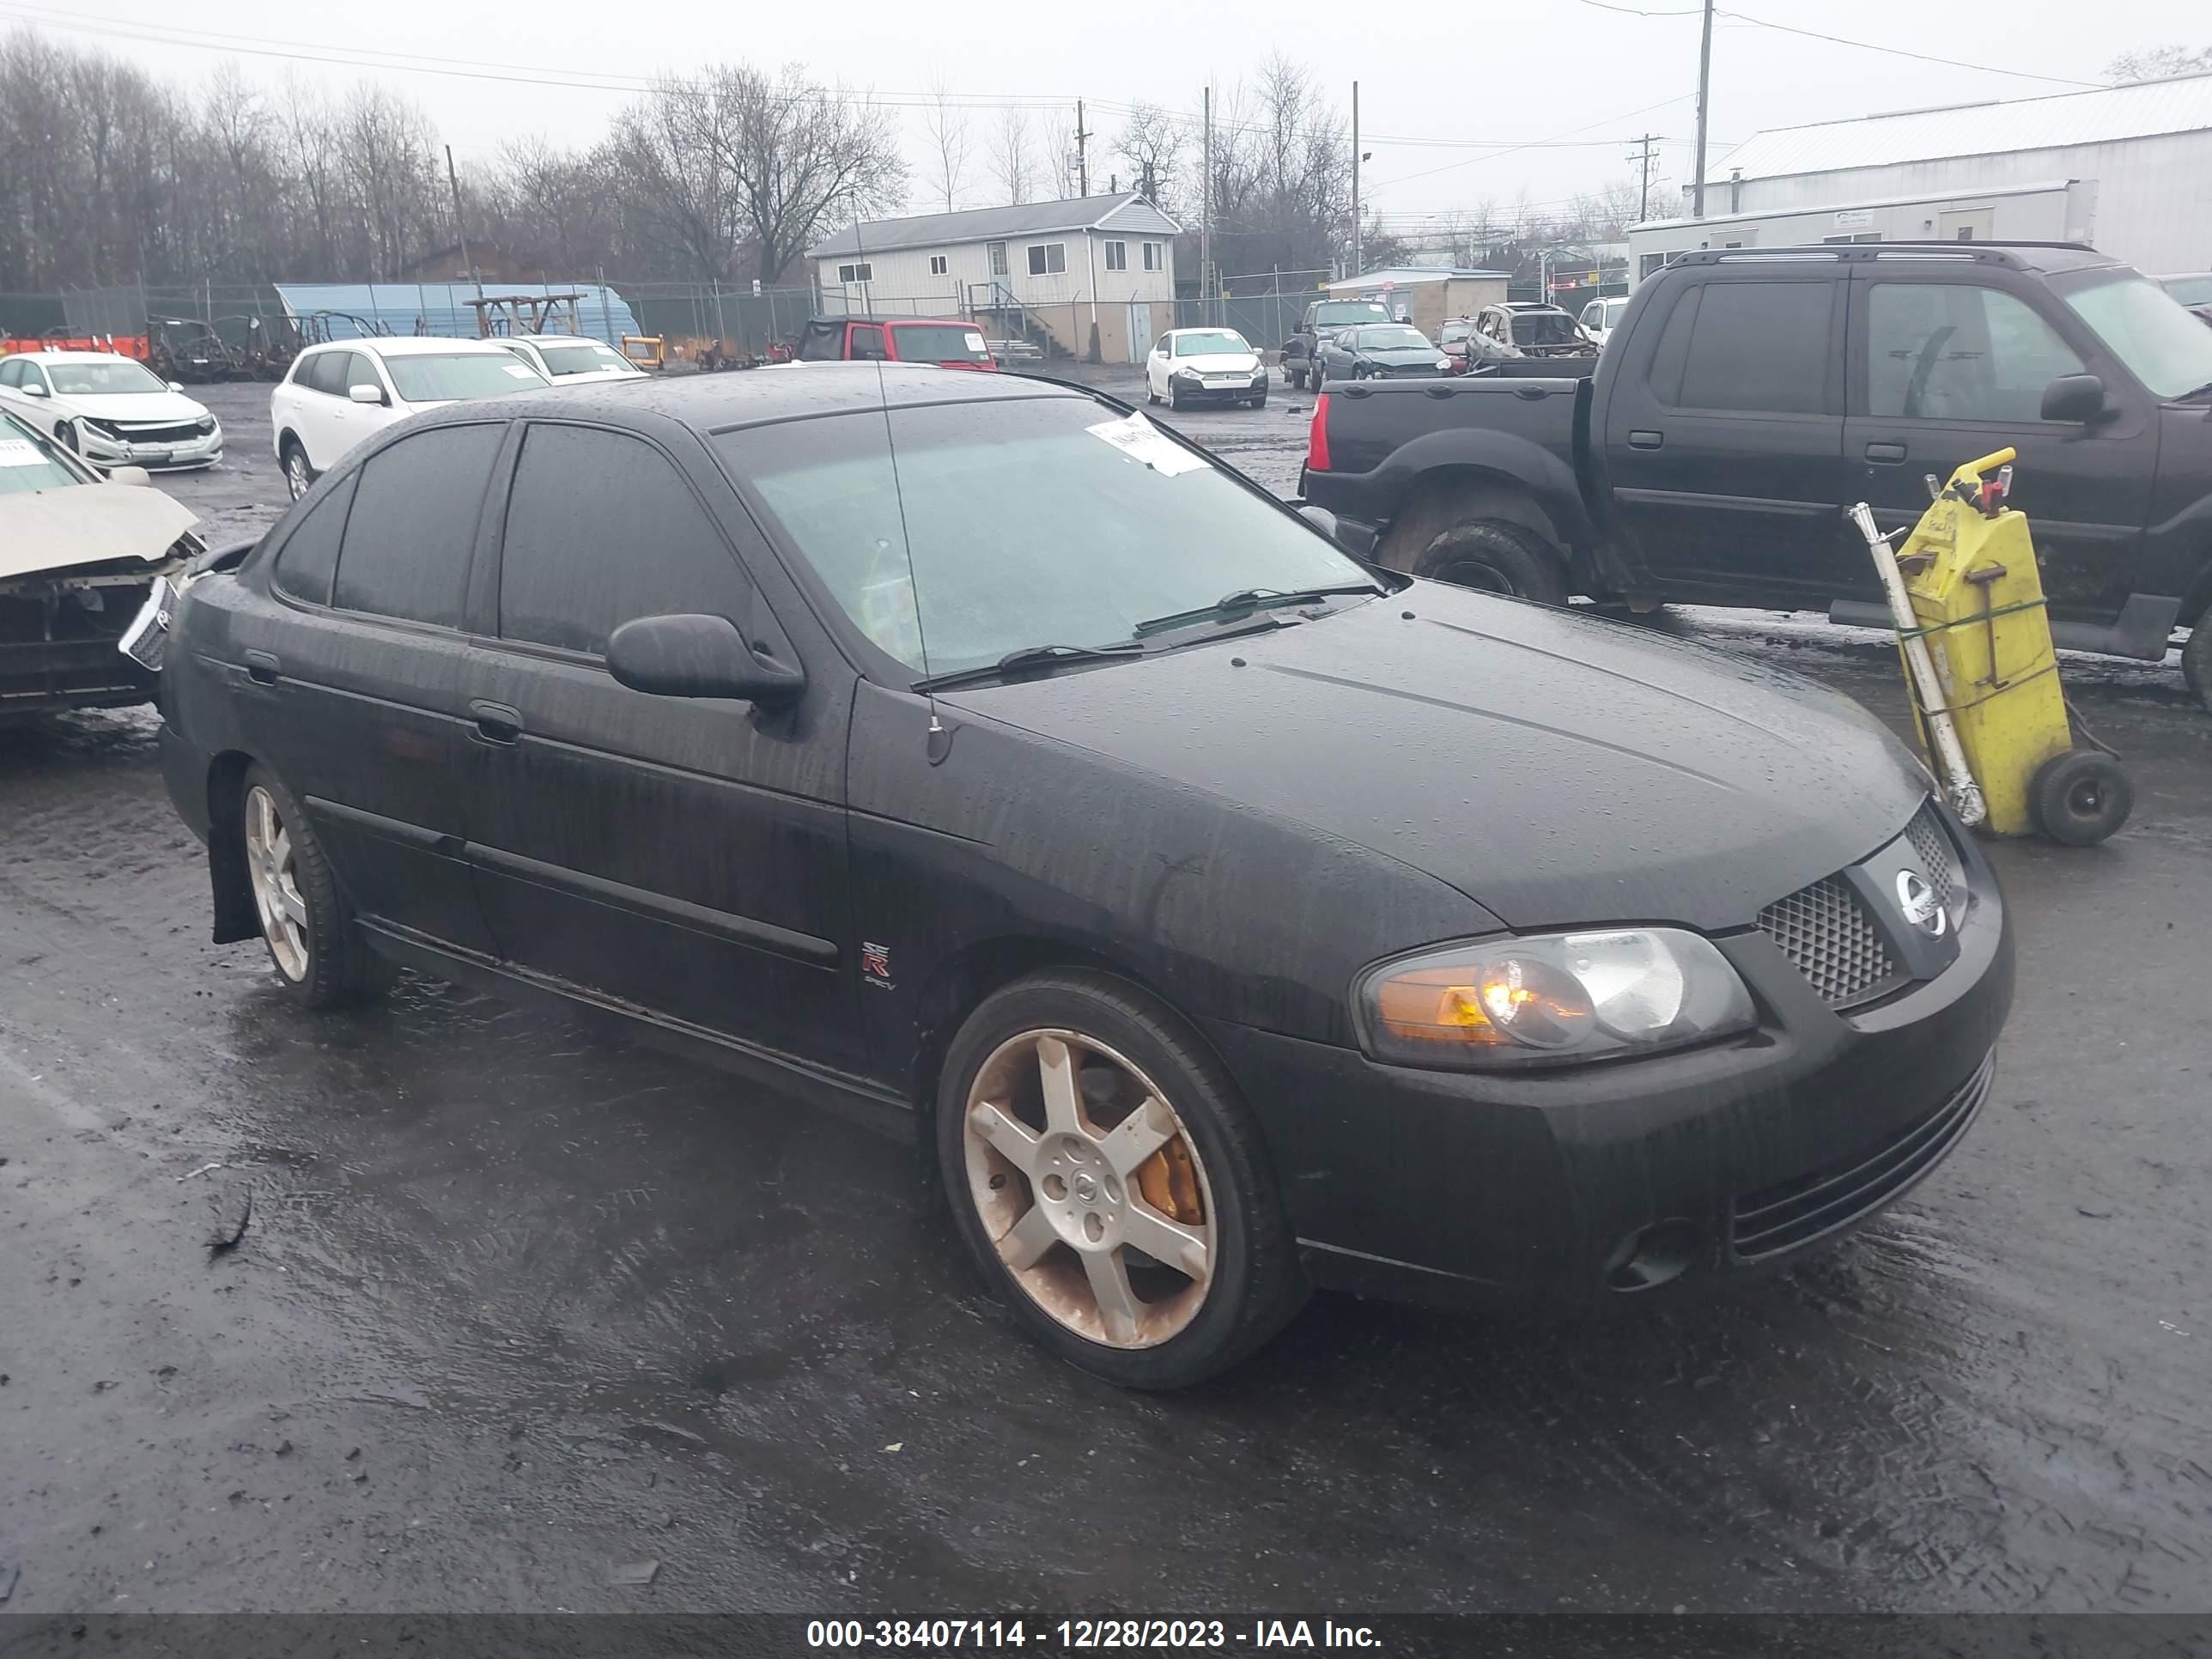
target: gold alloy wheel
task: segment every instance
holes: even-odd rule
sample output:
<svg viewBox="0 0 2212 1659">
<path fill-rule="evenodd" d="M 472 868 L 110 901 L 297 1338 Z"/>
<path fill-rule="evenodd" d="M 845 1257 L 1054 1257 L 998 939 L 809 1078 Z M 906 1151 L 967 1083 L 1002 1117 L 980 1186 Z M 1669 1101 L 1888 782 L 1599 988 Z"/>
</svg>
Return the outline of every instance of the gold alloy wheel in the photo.
<svg viewBox="0 0 2212 1659">
<path fill-rule="evenodd" d="M 308 970 L 309 953 L 307 905 L 298 889 L 295 856 L 290 836 L 269 791 L 258 784 L 248 791 L 245 805 L 245 836 L 249 876 L 262 928 L 279 970 L 294 983 L 303 981 Z"/>
<path fill-rule="evenodd" d="M 1057 1322 L 1091 1341 L 1121 1350 L 1157 1346 L 1188 1328 L 1204 1306 L 1212 1283 L 1218 1246 L 1212 1191 L 1194 1141 L 1167 1099 L 1133 1062 L 1097 1040 L 1067 1029 L 1041 1029 L 1021 1033 L 1000 1044 L 979 1068 L 968 1095 L 963 1137 L 970 1197 L 1000 1260 L 1025 1295 Z"/>
</svg>

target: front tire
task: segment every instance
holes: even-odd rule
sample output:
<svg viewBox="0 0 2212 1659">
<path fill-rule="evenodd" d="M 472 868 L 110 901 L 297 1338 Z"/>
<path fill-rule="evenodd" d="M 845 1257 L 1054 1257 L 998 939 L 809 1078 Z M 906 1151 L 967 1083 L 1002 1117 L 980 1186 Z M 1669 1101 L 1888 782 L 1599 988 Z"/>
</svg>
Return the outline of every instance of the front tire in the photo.
<svg viewBox="0 0 2212 1659">
<path fill-rule="evenodd" d="M 243 781 L 240 826 L 247 877 L 264 938 L 280 984 L 295 1000 L 308 1009 L 323 1009 L 356 1000 L 382 985 L 380 967 L 361 938 L 325 854 L 295 798 L 264 767 L 250 766 Z"/>
<path fill-rule="evenodd" d="M 939 1080 L 936 1125 L 939 1167 L 961 1237 L 984 1274 L 1036 1341 L 1073 1364 L 1126 1387 L 1163 1390 L 1193 1385 L 1241 1361 L 1271 1338 L 1299 1307 L 1306 1292 L 1258 1127 L 1220 1064 L 1182 1020 L 1133 985 L 1102 973 L 1070 969 L 1021 979 L 983 1001 L 952 1040 Z"/>
<path fill-rule="evenodd" d="M 2212 712 L 2212 610 L 2197 617 L 2192 627 L 2191 637 L 2184 647 L 2181 660 L 2186 683 L 2203 704 L 2208 712 Z"/>
<path fill-rule="evenodd" d="M 58 445 L 76 453 L 82 453 L 74 423 L 65 418 L 57 422 L 52 430 L 54 440 Z"/>
</svg>

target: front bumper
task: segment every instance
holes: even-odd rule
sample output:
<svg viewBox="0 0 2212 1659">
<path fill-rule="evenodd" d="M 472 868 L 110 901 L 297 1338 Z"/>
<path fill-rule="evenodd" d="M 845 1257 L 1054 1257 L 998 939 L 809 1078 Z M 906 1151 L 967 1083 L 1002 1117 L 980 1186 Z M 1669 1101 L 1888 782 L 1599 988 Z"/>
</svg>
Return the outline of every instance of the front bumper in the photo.
<svg viewBox="0 0 2212 1659">
<path fill-rule="evenodd" d="M 150 471 L 185 469 L 213 465 L 222 459 L 223 435 L 219 423 L 211 433 L 168 440 L 145 440 L 126 431 L 121 438 L 86 423 L 77 428 L 77 441 L 84 458 L 99 466 L 136 465 Z"/>
<path fill-rule="evenodd" d="M 1828 1007 L 1770 936 L 1756 930 L 1716 939 L 1760 1005 L 1760 1027 L 1723 1043 L 1668 1055 L 1518 1076 L 1434 1072 L 1379 1064 L 1348 1049 L 1217 1023 L 1209 1033 L 1267 1126 L 1285 1200 L 1311 1275 L 1320 1282 L 1412 1299 L 1495 1304 L 1587 1305 L 1785 1262 L 1858 1226 L 1926 1176 L 1961 1139 L 1988 1092 L 1995 1045 L 2012 998 L 2013 943 L 2000 895 L 1977 850 L 1963 845 L 1968 903 L 1948 967 L 1885 1000 L 1840 1013 Z"/>
<path fill-rule="evenodd" d="M 1255 397 L 1265 397 L 1268 391 L 1267 377 L 1264 371 L 1247 380 L 1241 379 L 1233 383 L 1195 384 L 1170 379 L 1170 394 L 1186 403 L 1222 402 L 1228 403 L 1244 401 Z"/>
</svg>

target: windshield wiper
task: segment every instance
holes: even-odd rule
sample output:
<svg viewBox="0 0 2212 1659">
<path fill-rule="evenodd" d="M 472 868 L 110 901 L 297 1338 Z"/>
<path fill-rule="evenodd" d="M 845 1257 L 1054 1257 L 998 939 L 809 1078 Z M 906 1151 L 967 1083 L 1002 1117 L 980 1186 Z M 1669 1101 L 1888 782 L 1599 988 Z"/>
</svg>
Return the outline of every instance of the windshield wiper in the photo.
<svg viewBox="0 0 2212 1659">
<path fill-rule="evenodd" d="M 1100 647 L 1046 645 L 1026 647 L 1010 651 L 994 662 L 935 676 L 914 683 L 914 690 L 927 691 L 981 683 L 1019 674 L 1024 670 L 1047 667 L 1069 662 L 1119 659 L 1142 654 L 1145 647 L 1133 642 Z"/>
<path fill-rule="evenodd" d="M 1319 586 L 1291 591 L 1249 588 L 1233 591 L 1207 606 L 1153 618 L 1138 624 L 1133 634 L 1138 638 L 1204 621 L 1240 619 L 1255 611 L 1306 603 L 1326 598 L 1353 594 L 1380 595 L 1388 591 L 1375 582 Z"/>
</svg>

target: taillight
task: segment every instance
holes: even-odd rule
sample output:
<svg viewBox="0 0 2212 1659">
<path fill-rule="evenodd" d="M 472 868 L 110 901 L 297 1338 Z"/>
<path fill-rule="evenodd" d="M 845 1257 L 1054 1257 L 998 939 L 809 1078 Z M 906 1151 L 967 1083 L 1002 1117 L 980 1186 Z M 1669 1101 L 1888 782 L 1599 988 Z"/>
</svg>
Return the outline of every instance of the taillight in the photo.
<svg viewBox="0 0 2212 1659">
<path fill-rule="evenodd" d="M 1327 427 L 1329 394 L 1325 392 L 1316 395 L 1310 428 L 1309 452 L 1306 465 L 1309 471 L 1323 472 L 1331 469 Z"/>
</svg>

